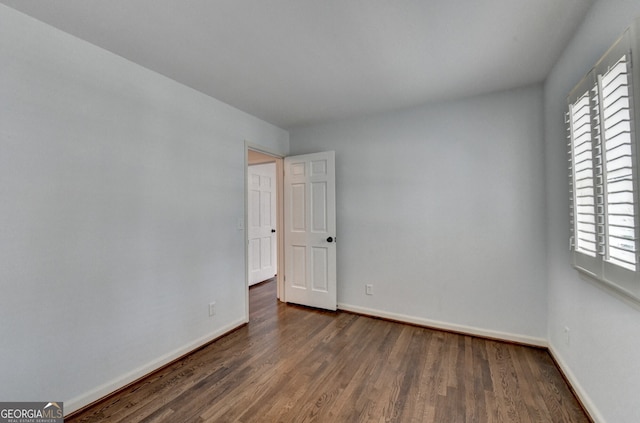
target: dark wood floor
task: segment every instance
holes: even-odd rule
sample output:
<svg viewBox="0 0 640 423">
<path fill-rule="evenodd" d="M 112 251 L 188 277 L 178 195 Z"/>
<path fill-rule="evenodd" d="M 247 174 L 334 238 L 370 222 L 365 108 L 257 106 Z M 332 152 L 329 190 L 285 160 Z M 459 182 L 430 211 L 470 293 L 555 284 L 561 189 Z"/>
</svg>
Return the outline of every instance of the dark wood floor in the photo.
<svg viewBox="0 0 640 423">
<path fill-rule="evenodd" d="M 276 303 L 274 282 L 252 287 L 250 294 L 251 323 L 66 421 L 71 422 L 309 422 L 435 422 L 440 423 L 485 422 L 590 422 L 545 350 L 526 347 L 384 321 L 342 312 L 332 313 Z"/>
</svg>

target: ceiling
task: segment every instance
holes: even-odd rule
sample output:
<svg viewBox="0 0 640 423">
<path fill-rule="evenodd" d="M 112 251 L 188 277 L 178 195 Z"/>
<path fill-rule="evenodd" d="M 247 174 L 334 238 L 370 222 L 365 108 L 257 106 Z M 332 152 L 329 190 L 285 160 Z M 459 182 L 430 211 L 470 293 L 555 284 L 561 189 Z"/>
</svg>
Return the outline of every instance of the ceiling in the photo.
<svg viewBox="0 0 640 423">
<path fill-rule="evenodd" d="M 592 0 L 91 0 L 0 0 L 7 5 L 285 129 L 303 125 L 518 87 L 543 81 L 592 4 Z"/>
</svg>

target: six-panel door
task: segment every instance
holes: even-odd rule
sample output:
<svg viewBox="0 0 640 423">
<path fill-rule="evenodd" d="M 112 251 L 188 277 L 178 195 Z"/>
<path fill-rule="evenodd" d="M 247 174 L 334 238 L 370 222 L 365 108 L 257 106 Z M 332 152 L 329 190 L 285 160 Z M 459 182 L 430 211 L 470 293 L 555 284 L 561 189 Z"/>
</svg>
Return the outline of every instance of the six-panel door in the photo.
<svg viewBox="0 0 640 423">
<path fill-rule="evenodd" d="M 285 298 L 286 302 L 332 310 L 336 310 L 337 304 L 336 273 L 336 222 L 335 199 L 335 153 L 331 151 L 290 157 L 285 157 L 285 268 Z"/>
</svg>

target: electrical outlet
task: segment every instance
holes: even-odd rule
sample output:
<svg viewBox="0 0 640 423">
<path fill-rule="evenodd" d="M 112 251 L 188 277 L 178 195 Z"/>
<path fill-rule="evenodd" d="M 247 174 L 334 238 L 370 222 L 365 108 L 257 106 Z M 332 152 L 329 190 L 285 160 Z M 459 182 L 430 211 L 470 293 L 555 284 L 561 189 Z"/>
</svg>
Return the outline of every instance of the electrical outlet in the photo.
<svg viewBox="0 0 640 423">
<path fill-rule="evenodd" d="M 365 288 L 366 295 L 373 295 L 373 285 L 371 284 L 367 284 L 366 283 Z"/>
<path fill-rule="evenodd" d="M 217 303 L 213 302 L 209 304 L 209 316 L 215 316 L 216 312 L 216 304 Z"/>
<path fill-rule="evenodd" d="M 564 327 L 564 332 L 566 346 L 570 344 L 570 331 L 569 327 Z"/>
</svg>

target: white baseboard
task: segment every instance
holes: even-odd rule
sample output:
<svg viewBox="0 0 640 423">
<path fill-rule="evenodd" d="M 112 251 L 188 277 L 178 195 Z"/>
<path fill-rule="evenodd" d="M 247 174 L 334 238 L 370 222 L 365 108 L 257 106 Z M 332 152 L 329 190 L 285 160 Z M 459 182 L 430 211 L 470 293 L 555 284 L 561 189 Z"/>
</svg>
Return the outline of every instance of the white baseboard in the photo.
<svg viewBox="0 0 640 423">
<path fill-rule="evenodd" d="M 582 387 L 578 380 L 562 358 L 560 354 L 559 355 L 553 346 L 549 343 L 548 350 L 560 368 L 565 377 L 584 408 L 595 423 L 606 423 L 605 420 L 593 402 Z"/>
<path fill-rule="evenodd" d="M 383 311 L 348 304 L 340 303 L 337 307 L 342 310 L 364 315 L 386 319 L 422 326 L 465 334 L 528 345 L 547 348 L 548 344 L 546 339 L 504 332 L 490 330 L 474 327 L 449 323 L 428 319 Z"/>
<path fill-rule="evenodd" d="M 65 415 L 72 413 L 108 395 L 164 366 L 174 360 L 245 324 L 247 319 L 243 318 L 232 323 L 162 356 L 128 373 L 114 379 L 86 393 L 72 399 L 64 401 L 64 407 Z"/>
</svg>

